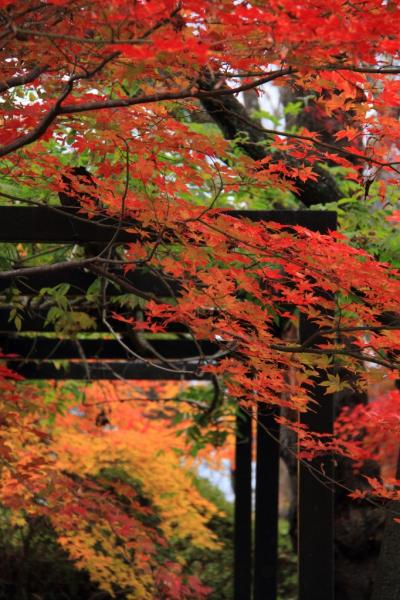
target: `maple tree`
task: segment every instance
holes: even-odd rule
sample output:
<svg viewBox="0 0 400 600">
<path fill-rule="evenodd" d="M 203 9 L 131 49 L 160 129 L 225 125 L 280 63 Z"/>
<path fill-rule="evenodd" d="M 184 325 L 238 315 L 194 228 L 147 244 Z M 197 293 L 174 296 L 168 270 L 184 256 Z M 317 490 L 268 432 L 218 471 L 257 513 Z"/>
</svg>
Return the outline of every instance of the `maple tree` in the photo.
<svg viewBox="0 0 400 600">
<path fill-rule="evenodd" d="M 126 385 L 95 385 L 86 390 L 83 405 L 76 405 L 76 397 L 72 398 L 74 409 L 59 413 L 59 397 L 63 397 L 67 407 L 71 403 L 70 392 L 59 387 L 56 396 L 58 400 L 49 405 L 45 422 L 37 390 L 25 384 L 23 398 L 13 389 L 3 389 L 5 402 L 14 402 L 14 416 L 19 411 L 23 412 L 18 431 L 19 444 L 15 442 L 16 428 L 2 434 L 3 456 L 8 460 L 1 473 L 0 497 L 3 506 L 12 510 L 10 522 L 21 534 L 48 519 L 56 533 L 58 543 L 68 554 L 78 568 L 87 571 L 94 583 L 110 597 L 123 593 L 125 598 L 202 598 L 210 595 L 210 588 L 202 585 L 196 576 L 187 571 L 184 558 L 175 550 L 180 543 L 214 551 L 219 549 L 219 542 L 208 526 L 209 520 L 219 514 L 218 509 L 201 495 L 195 486 L 189 464 L 183 469 L 178 451 L 184 446 L 165 417 L 160 419 L 160 410 L 168 411 L 168 397 L 175 395 L 179 385 L 153 385 L 139 382 L 134 390 Z M 99 426 L 99 406 L 103 394 L 107 395 L 108 425 Z M 158 397 L 157 418 L 150 416 L 155 409 L 153 403 L 146 403 L 148 394 Z M 30 411 L 21 405 L 28 395 L 31 401 Z M 35 423 L 41 419 L 40 431 Z"/>
<path fill-rule="evenodd" d="M 372 375 L 363 363 L 372 362 L 385 368 L 387 378 L 397 378 L 400 281 L 394 263 L 377 261 L 354 235 L 353 242 L 340 233 L 320 234 L 296 227 L 237 219 L 220 209 L 255 195 L 261 204 L 269 189 L 298 207 L 341 200 L 343 186 L 361 184 L 365 203 L 373 181 L 385 211 L 386 227 L 394 228 L 398 219 L 396 187 L 399 171 L 397 141 L 400 126 L 395 111 L 399 98 L 399 3 L 368 0 L 359 5 L 340 0 L 293 2 L 139 1 L 114 0 L 105 6 L 97 0 L 18 2 L 0 1 L 2 36 L 0 196 L 10 205 L 45 205 L 56 211 L 75 206 L 77 219 L 115 218 L 108 245 L 96 247 L 21 245 L 3 250 L 1 280 L 10 283 L 11 318 L 19 329 L 28 303 L 15 290 L 16 278 L 86 269 L 97 278 L 79 305 L 69 300 L 70 284 L 40 290 L 33 302 L 59 334 L 75 336 L 96 326 L 87 304 L 95 304 L 109 333 L 115 335 L 120 322 L 135 336 L 127 351 L 136 358 L 150 334 L 171 335 L 169 325 L 179 324 L 191 340 L 215 340 L 219 350 L 211 356 L 197 355 L 195 374 L 210 373 L 215 392 L 199 418 L 216 422 L 228 405 L 249 407 L 260 401 L 302 412 L 312 406 L 314 377 L 322 375 L 327 395 L 355 386 L 365 390 Z M 320 132 L 304 128 L 270 130 L 250 120 L 236 97 L 249 89 L 261 94 L 264 85 L 306 90 L 323 122 L 331 119 L 333 143 Z M 25 505 L 46 491 L 45 478 L 36 475 L 51 446 L 35 443 L 44 434 L 25 405 L 15 413 L 6 399 L 3 423 L 16 423 L 1 449 L 2 458 L 23 484 L 9 500 L 16 506 Z M 298 432 L 307 457 L 329 449 L 350 457 L 354 445 L 343 437 L 324 440 L 286 419 L 285 424 Z M 319 334 L 301 343 L 296 339 L 281 340 L 276 334 L 276 321 L 285 320 L 297 327 L 299 311 L 319 327 Z M 188 375 L 188 369 L 154 353 L 148 361 L 167 373 Z M 154 276 L 167 292 L 162 298 L 139 285 L 142 273 Z M 56 481 L 69 488 L 61 470 L 52 463 L 47 478 Z M 136 241 L 121 246 L 115 243 L 121 228 L 134 234 Z M 111 304 L 104 301 L 111 284 L 119 289 Z M 13 395 L 10 374 L 5 369 L 4 386 Z M 65 462 L 72 445 L 67 439 L 63 452 Z M 288 381 L 287 369 L 296 370 L 296 379 Z M 385 486 L 374 487 L 378 495 L 385 496 Z M 343 366 L 349 377 L 338 375 Z M 193 356 L 184 364 L 193 366 Z"/>
</svg>

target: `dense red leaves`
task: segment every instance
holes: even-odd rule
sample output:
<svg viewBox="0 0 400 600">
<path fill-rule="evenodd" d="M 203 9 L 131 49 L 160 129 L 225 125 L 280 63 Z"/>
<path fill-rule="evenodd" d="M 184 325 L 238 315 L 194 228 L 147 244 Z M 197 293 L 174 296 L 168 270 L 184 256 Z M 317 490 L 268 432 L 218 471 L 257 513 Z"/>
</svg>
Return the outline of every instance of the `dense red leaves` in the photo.
<svg viewBox="0 0 400 600">
<path fill-rule="evenodd" d="M 325 115 L 334 109 L 336 122 L 351 110 L 353 125 L 364 120 L 377 124 L 376 115 L 371 112 L 372 105 L 382 108 L 382 101 L 393 103 L 398 93 L 398 82 L 375 74 L 372 80 L 356 69 L 384 69 L 397 59 L 396 30 L 399 9 L 397 1 L 386 4 L 373 0 L 360 6 L 342 2 L 305 2 L 294 7 L 292 2 L 274 2 L 258 6 L 210 0 L 199 2 L 137 2 L 113 1 L 104 6 L 96 0 L 75 3 L 66 10 L 70 3 L 60 0 L 41 4 L 26 13 L 16 4 L 4 4 L 8 25 L 4 26 L 3 67 L 2 80 L 11 93 L 12 103 L 2 108 L 2 140 L 5 154 L 36 139 L 60 135 L 71 118 L 77 128 L 75 147 L 84 150 L 78 145 L 79 131 L 84 124 L 71 117 L 76 111 L 96 122 L 92 131 L 101 129 L 102 138 L 122 120 L 119 132 L 135 130 L 137 117 L 154 121 L 157 99 L 187 98 L 198 95 L 200 79 L 218 77 L 217 93 L 227 74 L 231 85 L 256 82 L 273 66 L 288 77 L 288 81 L 321 95 L 318 101 L 321 110 Z M 384 160 L 385 136 L 393 134 L 393 129 L 387 126 L 379 133 L 381 146 L 372 145 L 377 160 Z M 90 111 L 110 107 L 113 118 L 92 115 Z M 26 82 L 24 95 L 19 98 L 13 94 L 22 84 Z M 90 134 L 83 144 L 94 149 Z M 150 111 L 141 112 L 141 106 L 149 103 Z M 179 121 L 174 119 L 172 130 L 177 130 Z M 348 151 L 357 152 L 357 146 L 351 145 Z M 259 71 L 255 77 L 246 74 Z M 297 147 L 305 141 L 298 140 Z M 307 143 L 302 150 L 307 153 Z"/>
<path fill-rule="evenodd" d="M 81 218 L 99 213 L 118 217 L 122 226 L 137 234 L 138 242 L 126 246 L 121 254 L 122 272 L 134 274 L 138 268 L 160 276 L 165 285 L 179 285 L 179 294 L 160 299 L 147 292 L 122 287 L 121 292 L 134 293 L 146 307 L 143 320 L 116 312 L 105 315 L 147 332 L 164 332 L 171 323 L 183 324 L 192 338 L 214 340 L 220 349 L 214 358 L 197 357 L 198 372 L 209 371 L 222 380 L 222 388 L 236 401 L 248 405 L 261 401 L 303 411 L 309 407 L 313 378 L 318 372 L 326 378 L 326 391 L 331 394 L 349 384 L 332 375 L 332 367 L 345 366 L 351 376 L 358 372 L 361 385 L 367 385 L 362 363 L 372 359 L 389 369 L 397 368 L 396 319 L 382 325 L 382 316 L 399 313 L 400 283 L 397 271 L 354 248 L 338 234 L 322 235 L 298 227 L 288 230 L 276 224 L 252 223 L 223 215 L 215 208 L 222 192 L 227 203 L 234 201 L 236 192 L 257 189 L 293 190 L 294 182 L 316 179 L 315 164 L 328 160 L 348 169 L 350 180 L 363 178 L 365 167 L 397 177 L 399 122 L 389 109 L 398 106 L 399 81 L 395 78 L 399 56 L 399 1 L 368 0 L 360 4 L 335 0 L 275 1 L 249 4 L 228 0 L 139 1 L 55 0 L 34 4 L 26 11 L 26 2 L 1 2 L 2 19 L 0 133 L 2 193 L 37 203 L 56 202 L 65 165 L 87 164 L 93 175 L 100 205 L 87 199 L 82 202 Z M 78 527 L 102 505 L 105 489 L 88 478 L 78 484 L 90 491 L 83 502 L 75 481 L 59 470 L 37 422 L 41 404 L 30 387 L 23 399 L 10 383 L 5 369 L 1 381 L 5 395 L 1 424 L 0 455 L 8 466 L 2 480 L 2 500 L 11 506 L 56 513 L 59 504 L 66 495 L 69 507 L 64 516 L 70 528 Z M 307 90 L 322 121 L 330 125 L 338 145 L 323 143 L 321 135 L 308 131 L 270 133 L 271 154 L 258 162 L 243 156 L 209 126 L 202 129 L 202 99 L 223 97 L 243 88 L 258 87 L 270 78 L 276 84 Z M 133 528 L 143 544 L 143 564 L 159 542 L 137 522 L 125 522 L 113 490 L 105 506 L 118 534 L 128 539 Z M 348 440 L 323 438 L 287 422 L 298 431 L 305 457 L 330 449 L 349 455 L 363 452 L 350 435 Z M 295 334 L 283 341 L 275 335 L 275 318 L 284 316 L 296 326 L 299 310 L 320 326 L 324 337 L 299 343 Z M 190 581 L 182 581 L 177 565 L 157 572 L 163 598 L 201 597 L 206 592 Z M 288 381 L 287 370 L 296 370 L 296 380 Z M 364 151 L 359 140 L 368 140 Z"/>
<path fill-rule="evenodd" d="M 337 423 L 337 433 L 345 440 L 352 441 L 357 450 L 357 455 L 360 461 L 371 458 L 379 462 L 382 467 L 385 476 L 393 478 L 396 470 L 398 455 L 400 432 L 399 410 L 400 394 L 398 390 L 394 390 L 381 396 L 370 404 L 357 406 L 352 409 L 344 408 L 338 418 Z"/>
</svg>

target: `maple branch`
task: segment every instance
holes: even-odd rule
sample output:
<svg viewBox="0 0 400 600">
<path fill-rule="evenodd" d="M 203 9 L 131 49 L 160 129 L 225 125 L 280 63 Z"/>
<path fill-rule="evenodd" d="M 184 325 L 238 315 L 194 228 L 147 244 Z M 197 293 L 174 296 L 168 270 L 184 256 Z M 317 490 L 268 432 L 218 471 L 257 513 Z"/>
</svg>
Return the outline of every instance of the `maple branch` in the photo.
<svg viewBox="0 0 400 600">
<path fill-rule="evenodd" d="M 159 92 L 154 94 L 121 98 L 116 99 L 78 104 L 62 104 L 72 91 L 75 82 L 82 79 L 89 79 L 99 72 L 107 64 L 120 55 L 119 50 L 106 57 L 94 68 L 84 74 L 74 76 L 70 78 L 54 105 L 33 130 L 0 148 L 0 157 L 4 156 L 34 142 L 43 135 L 59 115 L 75 114 L 113 108 L 125 108 L 140 104 L 147 104 L 170 100 L 172 101 L 192 98 L 197 99 L 204 99 L 215 96 L 230 96 L 260 86 L 281 76 L 291 73 L 291 68 L 272 73 L 254 81 L 234 88 L 227 88 L 209 91 L 201 91 L 196 88 L 188 88 L 180 92 Z"/>
<path fill-rule="evenodd" d="M 124 289 L 128 292 L 133 294 L 146 300 L 151 300 L 157 303 L 162 303 L 162 301 L 154 294 L 150 292 L 146 292 L 135 287 L 134 285 L 127 281 L 122 277 L 105 269 L 95 262 L 96 258 L 90 260 L 90 264 L 87 265 L 88 269 L 94 273 L 106 279 L 115 283 L 119 286 Z"/>
<path fill-rule="evenodd" d="M 63 91 L 56 101 L 54 105 L 38 124 L 35 128 L 28 133 L 5 145 L 0 148 L 0 157 L 8 154 L 30 144 L 40 138 L 47 130 L 59 114 L 59 109 L 62 103 L 72 90 L 72 83 L 68 82 Z"/>
<path fill-rule="evenodd" d="M 96 260 L 96 256 L 78 261 L 65 261 L 53 264 L 34 267 L 29 267 L 21 268 L 0 272 L 0 281 L 3 281 L 17 277 L 25 277 L 34 276 L 40 274 L 53 274 L 59 271 L 78 269 L 88 267 Z"/>
<path fill-rule="evenodd" d="M 95 264 L 91 264 L 89 269 L 108 280 L 118 284 L 127 291 L 145 299 L 151 299 L 158 303 L 163 303 L 157 296 L 139 290 L 129 282 L 126 282 L 123 278 L 111 273 Z M 225 356 L 230 354 L 235 348 L 231 346 L 222 350 L 210 356 L 205 356 L 197 339 L 190 327 L 186 326 L 199 353 L 198 357 L 192 357 L 182 360 L 190 363 L 197 362 L 196 370 L 192 374 L 200 371 L 202 364 L 208 364 Z M 102 319 L 103 323 L 125 350 L 134 357 L 145 361 L 154 366 L 161 368 L 161 366 L 136 353 L 126 344 L 120 338 L 107 319 L 104 309 Z M 181 374 L 188 374 L 189 372 L 182 370 L 178 370 L 174 365 L 175 360 L 167 359 L 158 353 L 147 340 L 141 340 L 141 342 L 150 353 L 167 365 L 167 371 L 177 371 Z M 216 375 L 212 375 L 212 380 L 214 392 L 212 401 L 207 411 L 206 415 L 210 415 L 220 403 L 221 397 L 221 391 L 218 379 Z M 170 294 L 175 297 L 172 289 Z M 105 289 L 102 293 L 105 294 Z M 170 286 L 165 282 L 168 287 Z"/>
<path fill-rule="evenodd" d="M 169 100 L 194 99 L 199 99 L 217 96 L 229 96 L 258 87 L 275 79 L 293 72 L 291 68 L 273 72 L 252 82 L 231 88 L 227 88 L 204 91 L 195 87 L 187 88 L 181 91 L 177 91 L 173 92 L 169 91 L 155 93 L 150 95 L 137 96 L 106 100 L 104 101 L 90 102 L 79 104 L 67 104 L 62 107 L 59 114 L 71 114 L 101 110 L 112 108 L 122 108 L 132 106 L 139 104 L 146 104 Z"/>
<path fill-rule="evenodd" d="M 88 361 L 82 346 L 79 339 L 77 337 L 74 341 L 78 351 L 78 353 L 83 363 L 87 380 L 90 380 L 91 378 L 90 365 Z"/>
<path fill-rule="evenodd" d="M 0 93 L 2 93 L 16 87 L 30 83 L 37 79 L 41 74 L 47 70 L 49 65 L 42 66 L 38 66 L 34 68 L 26 73 L 22 75 L 17 75 L 7 80 L 0 83 Z"/>
<path fill-rule="evenodd" d="M 309 66 L 309 70 L 318 72 L 323 71 L 349 71 L 370 74 L 400 74 L 400 67 L 392 66 L 392 65 L 372 67 L 364 67 L 356 65 L 348 65 L 341 63 L 337 63 L 335 64 L 326 64 L 311 66 Z M 253 71 L 245 72 L 245 71 L 238 73 L 228 71 L 214 75 L 227 80 L 227 78 L 259 77 L 263 75 L 263 71 L 259 70 L 260 71 Z M 292 74 L 298 73 L 300 71 L 293 67 L 292 70 Z"/>
<path fill-rule="evenodd" d="M 109 322 L 105 315 L 103 315 L 102 321 L 116 340 L 130 356 L 133 356 L 134 358 L 161 370 L 169 372 L 177 373 L 183 375 L 189 374 L 188 375 L 194 374 L 192 372 L 184 369 L 180 369 L 176 367 L 173 363 L 174 361 L 168 360 L 161 355 L 149 344 L 151 351 L 155 356 L 155 358 L 158 358 L 162 364 L 156 363 L 152 360 L 141 355 L 137 353 L 129 346 L 125 343 L 121 337 L 117 333 Z M 168 365 L 163 367 L 163 364 Z"/>
<path fill-rule="evenodd" d="M 400 165 L 399 161 L 384 162 L 373 158 L 364 154 L 353 152 L 339 146 L 325 142 L 320 141 L 316 138 L 312 136 L 308 136 L 300 134 L 296 134 L 284 131 L 265 128 L 258 128 L 271 135 L 280 136 L 310 142 L 314 145 L 322 147 L 357 160 L 364 160 L 367 162 L 378 165 L 382 167 Z"/>
<path fill-rule="evenodd" d="M 389 66 L 375 67 L 363 67 L 355 65 L 348 65 L 339 63 L 339 64 L 328 65 L 319 67 L 314 70 L 322 70 L 349 71 L 370 74 L 400 74 L 400 67 Z"/>
<path fill-rule="evenodd" d="M 69 96 L 73 89 L 74 83 L 82 79 L 89 79 L 99 72 L 103 67 L 117 56 L 119 55 L 119 52 L 114 52 L 106 57 L 95 67 L 90 71 L 88 71 L 84 74 L 75 75 L 70 77 L 63 90 L 55 102 L 53 106 L 33 130 L 28 133 L 5 145 L 0 148 L 0 157 L 4 156 L 12 152 L 32 143 L 41 137 L 55 120 L 61 113 L 61 106 L 63 101 Z"/>
<path fill-rule="evenodd" d="M 367 332 L 374 332 L 379 333 L 388 330 L 400 330 L 400 323 L 396 325 L 369 326 L 367 325 L 361 326 L 353 326 L 332 328 L 328 327 L 322 327 L 318 329 L 302 343 L 296 346 L 284 346 L 275 344 L 271 345 L 272 349 L 286 352 L 289 347 L 296 352 L 309 352 L 313 353 L 314 351 L 310 349 L 311 344 L 320 337 L 332 334 L 336 336 L 340 337 L 340 334 L 346 333 Z"/>
<path fill-rule="evenodd" d="M 53 32 L 34 30 L 21 27 L 13 27 L 12 31 L 18 36 L 25 36 L 40 37 L 49 39 L 69 41 L 76 43 L 99 45 L 114 45 L 118 44 L 131 45 L 139 45 L 148 44 L 152 42 L 142 38 L 118 39 L 111 38 L 108 40 L 101 38 L 87 38 L 65 34 L 51 33 Z"/>
<path fill-rule="evenodd" d="M 182 4 L 181 0 L 179 0 L 179 1 L 176 7 L 170 14 L 168 17 L 161 19 L 157 22 L 151 27 L 139 38 L 144 40 L 151 35 L 156 31 L 165 25 L 166 25 L 171 22 L 171 18 L 172 19 L 180 12 L 182 8 Z"/>
<path fill-rule="evenodd" d="M 363 160 L 383 167 L 388 166 L 400 165 L 400 161 L 383 162 L 361 153 L 354 152 L 341 147 L 341 146 L 320 141 L 316 137 L 293 133 L 281 130 L 265 128 L 260 126 L 249 117 L 244 107 L 236 99 L 232 99 L 237 103 L 234 112 L 231 108 L 230 111 L 222 102 L 219 110 L 224 110 L 225 113 L 239 120 L 249 127 L 263 134 L 267 134 L 270 136 L 280 136 L 292 139 L 296 139 L 309 142 L 316 146 L 319 146 L 357 160 Z M 216 111 L 212 111 L 211 116 L 223 129 L 224 125 L 215 118 Z M 247 141 L 240 145 L 245 148 Z M 266 153 L 261 150 L 260 154 L 263 153 L 265 158 Z M 235 131 L 236 136 L 240 131 Z M 232 133 L 229 139 L 233 139 Z M 254 142 L 259 144 L 261 140 Z"/>
<path fill-rule="evenodd" d="M 134 351 L 131 347 L 127 345 L 118 333 L 117 333 L 109 322 L 106 315 L 106 312 L 103 308 L 102 315 L 102 321 L 115 339 L 128 354 L 141 361 L 154 367 L 164 371 L 182 375 L 194 375 L 199 372 L 200 362 L 198 364 L 195 371 L 189 371 L 185 369 L 178 368 L 175 364 L 177 362 L 182 363 L 193 363 L 194 358 L 180 359 L 168 359 L 156 351 L 156 350 L 148 340 L 144 339 L 140 340 L 140 345 L 142 345 L 145 352 L 150 352 L 155 358 L 159 360 L 161 364 L 153 362 L 155 361 L 148 358 Z M 219 389 L 215 382 L 216 376 L 213 376 L 214 391 Z M 137 332 L 133 331 L 133 335 L 137 334 Z M 217 399 L 213 400 L 216 404 Z M 106 292 L 104 288 L 103 293 Z M 209 358 L 214 359 L 214 357 L 210 357 Z"/>
<path fill-rule="evenodd" d="M 215 374 L 211 374 L 211 381 L 213 388 L 213 396 L 211 401 L 207 409 L 204 414 L 206 418 L 211 416 L 214 412 L 221 404 L 223 397 L 223 392 L 218 378 Z"/>
<path fill-rule="evenodd" d="M 280 352 L 295 354 L 313 354 L 325 356 L 345 356 L 354 358 L 361 362 L 368 362 L 383 366 L 392 370 L 395 368 L 399 368 L 399 363 L 392 361 L 378 358 L 373 355 L 366 355 L 345 349 L 326 348 L 326 349 L 304 347 L 304 345 L 296 346 L 289 346 L 271 345 L 271 348 Z"/>
<path fill-rule="evenodd" d="M 21 36 L 26 37 L 24 36 L 40 37 L 50 39 L 68 41 L 76 43 L 88 44 L 104 46 L 123 44 L 126 45 L 137 45 L 150 44 L 151 42 L 146 39 L 156 31 L 170 22 L 172 18 L 176 16 L 180 11 L 182 7 L 181 1 L 168 17 L 161 19 L 150 28 L 142 35 L 138 38 L 115 39 L 113 36 L 108 40 L 101 38 L 94 38 L 82 37 L 45 31 L 35 30 L 23 27 L 19 27 L 9 22 L 9 31 L 15 34 L 16 37 Z"/>
</svg>

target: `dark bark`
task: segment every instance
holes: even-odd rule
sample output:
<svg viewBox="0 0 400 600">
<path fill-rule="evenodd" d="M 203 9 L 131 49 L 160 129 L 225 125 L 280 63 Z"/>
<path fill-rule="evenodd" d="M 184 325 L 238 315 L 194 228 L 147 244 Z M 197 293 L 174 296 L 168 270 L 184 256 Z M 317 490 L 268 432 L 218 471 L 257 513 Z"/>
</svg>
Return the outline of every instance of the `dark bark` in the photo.
<svg viewBox="0 0 400 600">
<path fill-rule="evenodd" d="M 259 126 L 262 126 L 261 121 L 254 113 L 260 111 L 260 107 L 259 100 L 258 96 L 255 90 L 248 90 L 245 92 L 243 92 L 243 103 L 248 115 L 250 116 L 253 122 Z"/>
<path fill-rule="evenodd" d="M 210 97 L 201 99 L 202 106 L 220 128 L 225 138 L 231 140 L 241 137 L 245 139 L 237 144 L 248 155 L 256 161 L 261 160 L 271 153 L 270 143 L 273 139 L 271 135 L 264 131 L 257 122 L 250 118 L 246 109 L 234 96 Z M 297 189 L 296 196 L 304 206 L 309 207 L 315 204 L 333 202 L 339 200 L 341 196 L 339 188 L 334 178 L 322 167 L 316 164 L 313 168 L 318 177 L 316 181 L 309 180 L 303 183 L 300 179 L 292 179 Z M 295 160 L 284 156 L 285 160 L 290 163 L 295 164 Z M 275 152 L 274 156 L 277 160 L 282 158 L 281 153 Z"/>
<path fill-rule="evenodd" d="M 374 582 L 382 538 L 384 519 L 384 513 L 380 506 L 366 500 L 356 501 L 349 498 L 347 490 L 342 485 L 349 489 L 364 489 L 368 487 L 364 475 L 372 477 L 379 477 L 379 466 L 373 461 L 363 464 L 359 472 L 355 471 L 350 460 L 340 457 L 337 461 L 335 478 L 338 483 L 335 493 L 335 600 L 370 600 Z"/>
</svg>

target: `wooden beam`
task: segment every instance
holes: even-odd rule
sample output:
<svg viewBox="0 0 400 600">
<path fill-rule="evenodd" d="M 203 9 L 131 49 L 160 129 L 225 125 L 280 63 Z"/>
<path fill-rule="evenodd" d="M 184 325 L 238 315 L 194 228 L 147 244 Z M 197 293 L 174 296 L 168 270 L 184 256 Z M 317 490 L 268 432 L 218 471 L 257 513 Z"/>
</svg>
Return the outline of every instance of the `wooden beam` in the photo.
<svg viewBox="0 0 400 600">
<path fill-rule="evenodd" d="M 6 206 L 0 208 L 0 241 L 14 243 L 18 242 L 35 243 L 39 242 L 48 243 L 70 243 L 75 244 L 87 242 L 95 242 L 107 244 L 111 240 L 117 243 L 126 243 L 138 239 L 135 235 L 126 231 L 132 223 L 124 222 L 124 228 L 120 228 L 118 220 L 108 217 L 101 217 L 87 218 L 84 213 L 79 213 L 74 209 L 64 208 L 60 206 L 48 207 L 14 207 Z"/>
<path fill-rule="evenodd" d="M 117 219 L 106 217 L 95 217 L 87 220 L 84 214 L 77 214 L 75 210 L 58 207 L 16 207 L 2 206 L 0 210 L 0 242 L 16 243 L 20 242 L 35 243 L 39 242 L 48 243 L 78 243 L 95 242 L 107 244 L 111 240 L 116 243 L 125 243 L 134 241 L 138 237 L 126 230 L 135 225 L 135 222 L 124 222 L 121 228 Z M 325 232 L 329 229 L 334 229 L 335 221 L 335 213 L 330 211 L 290 210 L 266 211 L 244 211 L 225 211 L 230 215 L 241 219 L 248 218 L 254 221 L 264 220 L 277 222 L 289 225 L 300 225 L 315 230 Z"/>
<path fill-rule="evenodd" d="M 181 364 L 176 364 L 177 368 L 191 372 L 186 374 L 179 372 L 173 372 L 140 362 L 110 362 L 106 361 L 90 363 L 76 362 L 69 362 L 65 369 L 62 367 L 58 368 L 52 362 L 45 362 L 37 363 L 29 361 L 25 362 L 11 361 L 6 362 L 10 368 L 27 379 L 32 380 L 81 380 L 85 381 L 122 379 L 127 380 L 206 380 L 210 379 L 210 374 L 198 375 L 194 367 L 185 363 Z"/>
<path fill-rule="evenodd" d="M 43 309 L 30 309 L 22 313 L 21 332 L 54 333 L 54 324 L 45 324 L 46 322 L 48 311 Z M 86 313 L 93 319 L 95 326 L 96 333 L 111 333 L 102 321 L 98 310 L 93 307 L 74 305 L 74 311 L 81 311 Z M 14 322 L 9 320 L 11 308 L 0 308 L 0 332 L 7 335 L 18 333 Z M 114 330 L 119 333 L 124 333 L 129 329 L 129 325 L 110 317 L 109 320 Z M 176 323 L 170 323 L 167 328 L 167 332 L 172 333 L 184 333 L 188 330 L 184 325 Z M 130 310 L 114 308 L 117 313 L 128 318 L 132 315 Z"/>
<path fill-rule="evenodd" d="M 117 340 L 107 339 L 84 339 L 79 341 L 60 339 L 52 339 L 41 337 L 4 336 L 1 340 L 2 351 L 6 354 L 14 354 L 30 360 L 82 360 L 82 352 L 87 359 L 105 359 L 114 360 L 123 359 L 128 360 L 133 358 Z M 148 341 L 157 353 L 168 359 L 174 359 L 196 357 L 200 354 L 198 348 L 190 339 L 178 340 L 149 339 Z M 198 343 L 204 357 L 214 355 L 219 349 L 218 345 L 206 341 Z M 122 342 L 145 358 L 156 358 L 149 351 L 142 347 L 138 349 L 129 337 L 124 337 Z"/>
<path fill-rule="evenodd" d="M 242 219 L 248 218 L 252 221 L 273 221 L 283 225 L 294 226 L 298 225 L 322 233 L 327 233 L 336 229 L 337 223 L 337 214 L 333 211 L 307 210 L 273 210 L 269 211 L 255 210 L 237 210 L 233 211 L 225 211 L 230 215 Z"/>
<path fill-rule="evenodd" d="M 0 292 L 10 287 L 18 289 L 21 294 L 27 296 L 37 295 L 42 288 L 52 288 L 63 283 L 68 283 L 70 286 L 67 296 L 76 296 L 85 295 L 89 287 L 95 282 L 98 277 L 94 274 L 83 269 L 77 268 L 75 269 L 62 269 L 58 270 L 54 273 L 39 272 L 33 275 L 16 277 L 16 276 L 4 278 L 0 279 Z M 121 271 L 113 271 L 127 283 L 132 285 L 140 291 L 147 293 L 151 293 L 161 297 L 171 296 L 171 289 L 174 294 L 179 294 L 179 286 L 177 282 L 167 278 L 159 277 L 151 273 L 140 270 L 136 270 L 125 274 Z M 119 292 L 117 287 L 113 282 L 109 282 L 109 294 L 126 293 L 123 289 Z"/>
</svg>

